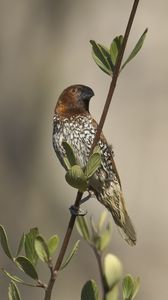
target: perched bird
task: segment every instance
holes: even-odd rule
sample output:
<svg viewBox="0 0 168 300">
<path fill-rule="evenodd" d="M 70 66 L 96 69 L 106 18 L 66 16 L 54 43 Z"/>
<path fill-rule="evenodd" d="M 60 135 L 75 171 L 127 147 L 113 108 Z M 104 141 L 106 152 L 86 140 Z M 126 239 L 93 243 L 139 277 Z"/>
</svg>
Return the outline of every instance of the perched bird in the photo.
<svg viewBox="0 0 168 300">
<path fill-rule="evenodd" d="M 64 90 L 58 100 L 55 109 L 53 121 L 53 143 L 54 149 L 63 167 L 66 168 L 64 161 L 65 151 L 61 143 L 65 141 L 70 144 L 74 151 L 76 157 L 81 166 L 84 167 L 87 162 L 93 142 L 97 127 L 98 126 L 96 122 L 92 117 L 89 111 L 89 102 L 94 93 L 91 88 L 83 85 L 72 85 Z M 136 245 L 136 234 L 130 218 L 128 215 L 126 210 L 120 181 L 114 161 L 113 156 L 113 152 L 111 148 L 108 144 L 102 132 L 98 143 L 101 154 L 101 165 L 90 180 L 89 185 L 90 191 L 94 192 L 96 197 L 111 213 L 115 222 L 118 226 L 119 230 L 126 241 L 131 245 Z"/>
</svg>

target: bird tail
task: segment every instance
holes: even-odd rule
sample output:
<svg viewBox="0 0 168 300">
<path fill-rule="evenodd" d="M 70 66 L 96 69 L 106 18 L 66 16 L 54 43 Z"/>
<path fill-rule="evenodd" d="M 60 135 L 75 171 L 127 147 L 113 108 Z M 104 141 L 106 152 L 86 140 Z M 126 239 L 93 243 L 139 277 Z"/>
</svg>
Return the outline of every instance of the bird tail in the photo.
<svg viewBox="0 0 168 300">
<path fill-rule="evenodd" d="M 118 225 L 118 229 L 120 233 L 123 238 L 128 244 L 132 246 L 136 244 L 136 239 L 137 241 L 136 234 L 136 233 L 132 222 L 125 208 L 125 205 L 122 193 L 120 190 L 120 198 L 119 200 L 117 196 L 118 203 L 114 198 L 112 202 L 111 200 L 111 205 L 107 207 L 110 211 L 116 224 Z"/>
<path fill-rule="evenodd" d="M 98 182 L 96 178 L 92 177 L 91 182 L 90 180 L 91 186 L 92 188 L 99 202 L 100 202 L 110 211 L 115 222 L 118 227 L 120 233 L 123 238 L 128 244 L 132 246 L 136 244 L 136 233 L 134 227 L 125 207 L 125 204 L 123 194 L 119 182 L 117 181 L 104 182 L 101 187 L 99 180 Z"/>
<path fill-rule="evenodd" d="M 136 233 L 134 227 L 130 218 L 128 214 L 127 213 L 126 211 L 125 213 L 125 218 L 121 225 L 119 225 L 118 229 L 120 233 L 123 238 L 128 244 L 132 246 L 136 245 L 137 238 L 136 237 Z"/>
<path fill-rule="evenodd" d="M 97 198 L 111 213 L 115 222 L 118 227 L 120 233 L 123 238 L 128 244 L 132 246 L 136 244 L 136 233 L 134 227 L 130 218 L 126 210 L 123 195 L 120 186 L 115 184 L 111 182 L 110 186 L 103 191 L 99 192 L 95 191 L 95 194 Z"/>
</svg>

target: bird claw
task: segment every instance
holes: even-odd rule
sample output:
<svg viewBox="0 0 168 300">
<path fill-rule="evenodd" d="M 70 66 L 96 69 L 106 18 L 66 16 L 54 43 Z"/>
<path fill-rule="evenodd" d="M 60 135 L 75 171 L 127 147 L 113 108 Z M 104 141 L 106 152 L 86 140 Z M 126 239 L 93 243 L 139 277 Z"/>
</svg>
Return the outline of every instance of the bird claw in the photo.
<svg viewBox="0 0 168 300">
<path fill-rule="evenodd" d="M 75 206 L 76 205 L 72 205 L 69 209 L 71 214 L 75 216 L 85 216 L 87 214 L 87 210 L 84 210 Z"/>
<path fill-rule="evenodd" d="M 74 206 L 76 205 L 72 205 L 69 209 L 72 215 L 77 216 L 85 216 L 87 214 L 87 210 L 82 209 L 79 207 Z M 87 196 L 82 199 L 81 198 L 80 205 L 84 203 L 94 196 L 94 193 L 91 191 L 89 191 Z"/>
</svg>

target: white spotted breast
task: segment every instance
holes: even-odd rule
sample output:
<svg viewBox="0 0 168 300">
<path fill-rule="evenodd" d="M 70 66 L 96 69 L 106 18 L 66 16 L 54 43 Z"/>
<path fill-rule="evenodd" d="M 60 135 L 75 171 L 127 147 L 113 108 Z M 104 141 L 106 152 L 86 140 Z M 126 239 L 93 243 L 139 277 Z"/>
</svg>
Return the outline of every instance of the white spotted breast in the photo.
<svg viewBox="0 0 168 300">
<path fill-rule="evenodd" d="M 65 152 L 62 146 L 62 142 L 65 141 L 71 145 L 74 151 L 76 157 L 82 168 L 86 165 L 94 138 L 96 132 L 97 124 L 93 119 L 90 114 L 86 115 L 75 115 L 68 118 L 64 118 L 55 113 L 53 121 L 53 145 L 56 153 L 61 163 L 65 167 L 63 157 L 65 156 Z M 115 180 L 115 175 L 112 166 L 111 158 L 113 154 L 111 148 L 107 143 L 107 142 L 103 135 L 103 139 L 100 139 L 99 143 L 98 143 L 101 151 L 102 161 L 101 169 L 105 173 L 103 177 L 107 177 L 108 179 Z"/>
</svg>

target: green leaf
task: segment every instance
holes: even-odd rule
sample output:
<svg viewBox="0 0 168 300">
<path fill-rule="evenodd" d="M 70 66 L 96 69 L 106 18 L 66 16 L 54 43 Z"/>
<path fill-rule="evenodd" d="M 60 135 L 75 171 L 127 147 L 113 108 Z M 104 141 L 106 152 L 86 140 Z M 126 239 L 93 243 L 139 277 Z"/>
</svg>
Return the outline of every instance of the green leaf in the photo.
<svg viewBox="0 0 168 300">
<path fill-rule="evenodd" d="M 7 276 L 9 278 L 14 281 L 18 283 L 23 283 L 24 281 L 20 278 L 16 276 L 11 274 L 4 269 L 1 269 L 1 272 Z"/>
<path fill-rule="evenodd" d="M 111 254 L 107 254 L 105 257 L 104 262 L 104 270 L 106 278 L 109 288 L 110 289 L 121 279 L 122 275 L 122 265 L 120 261 L 116 256 Z"/>
<path fill-rule="evenodd" d="M 36 280 L 38 280 L 38 275 L 36 270 L 34 266 L 30 260 L 26 257 L 22 256 L 18 256 L 15 260 L 18 266 L 29 276 L 33 279 Z"/>
<path fill-rule="evenodd" d="M 111 228 L 110 224 L 109 224 L 106 229 L 102 232 L 101 231 L 100 238 L 100 251 L 104 251 L 106 249 L 110 242 L 111 238 Z"/>
<path fill-rule="evenodd" d="M 101 151 L 99 145 L 98 145 L 94 147 L 93 152 L 93 153 L 97 153 L 101 154 Z"/>
<path fill-rule="evenodd" d="M 66 160 L 64 160 L 68 169 L 70 169 L 72 166 L 77 165 L 77 160 L 74 153 L 73 149 L 70 144 L 68 144 L 65 140 L 64 142 L 63 140 L 62 145 L 66 153 L 67 158 L 66 156 L 65 159 Z"/>
<path fill-rule="evenodd" d="M 36 237 L 34 245 L 35 247 L 36 252 L 38 256 L 43 262 L 47 262 L 48 264 L 50 257 L 48 246 L 43 237 L 39 235 L 39 236 Z"/>
<path fill-rule="evenodd" d="M 90 222 L 92 233 L 92 243 L 98 251 L 100 251 L 101 239 L 100 232 L 99 232 L 97 224 L 95 223 L 92 217 L 90 218 Z"/>
<path fill-rule="evenodd" d="M 118 284 L 117 284 L 112 288 L 113 289 L 109 291 L 106 295 L 106 300 L 118 300 L 119 290 Z"/>
<path fill-rule="evenodd" d="M 107 247 L 108 246 L 111 239 L 111 226 L 109 223 L 107 226 L 104 230 L 100 232 L 98 228 L 95 223 L 91 220 L 92 236 L 92 241 L 94 245 L 98 251 L 103 252 Z"/>
<path fill-rule="evenodd" d="M 99 235 L 99 231 L 96 223 L 94 221 L 92 216 L 90 219 L 90 223 L 92 231 L 93 236 L 98 236 Z"/>
<path fill-rule="evenodd" d="M 5 230 L 3 226 L 1 224 L 0 227 L 0 242 L 3 249 L 5 253 L 8 257 L 8 259 L 9 257 L 12 261 L 13 259 L 9 246 L 8 242 L 8 238 Z"/>
<path fill-rule="evenodd" d="M 92 50 L 92 56 L 95 62 L 102 71 L 110 76 L 112 76 L 112 71 L 106 68 L 104 64 L 103 66 L 103 64 L 98 58 Z"/>
<path fill-rule="evenodd" d="M 20 240 L 17 252 L 16 256 L 18 256 L 23 248 L 25 241 L 25 235 L 24 232 Z"/>
<path fill-rule="evenodd" d="M 98 44 L 98 45 L 100 48 L 102 52 L 106 58 L 110 66 L 112 73 L 114 70 L 114 66 L 111 59 L 110 50 L 106 47 L 104 45 Z"/>
<path fill-rule="evenodd" d="M 121 69 L 122 70 L 126 65 L 127 64 L 135 57 L 140 50 L 142 46 L 146 36 L 148 29 L 146 28 L 144 32 L 141 36 L 134 48 L 129 56 L 122 66 Z"/>
<path fill-rule="evenodd" d="M 108 58 L 107 58 L 109 54 L 107 54 L 108 52 L 107 48 L 96 43 L 95 41 L 91 40 L 90 42 L 92 46 L 92 55 L 94 60 L 99 67 L 107 74 L 111 76 L 112 74 L 112 70 L 111 65 L 108 60 Z M 105 51 L 106 48 L 106 53 Z"/>
<path fill-rule="evenodd" d="M 112 62 L 115 67 L 116 63 L 119 52 L 120 51 L 123 40 L 123 36 L 121 35 L 116 37 L 115 37 L 112 42 L 110 48 L 110 53 Z"/>
<path fill-rule="evenodd" d="M 34 285 L 29 283 L 24 282 L 22 279 L 17 276 L 13 275 L 6 271 L 7 270 L 2 269 L 1 272 L 13 281 L 26 286 L 34 287 Z"/>
<path fill-rule="evenodd" d="M 104 224 L 107 217 L 108 212 L 106 211 L 108 210 L 104 210 L 101 214 L 98 222 L 98 229 L 101 230 L 102 230 Z"/>
<path fill-rule="evenodd" d="M 69 263 L 73 257 L 76 253 L 79 247 L 80 240 L 78 240 L 75 244 L 72 250 L 69 254 L 65 261 L 65 262 L 62 263 L 60 270 L 63 270 Z"/>
<path fill-rule="evenodd" d="M 108 49 L 104 47 L 103 52 L 102 50 L 102 46 L 101 48 L 100 44 L 96 43 L 96 41 L 92 40 L 90 40 L 91 46 L 92 44 L 92 49 L 95 55 L 102 63 L 108 70 L 111 70 L 110 65 L 107 59 L 107 54 L 109 51 Z M 104 50 L 105 48 L 105 52 Z"/>
<path fill-rule="evenodd" d="M 86 282 L 82 289 L 81 296 L 81 300 L 97 300 L 101 299 L 99 297 L 99 292 L 96 282 L 94 280 L 90 280 Z"/>
<path fill-rule="evenodd" d="M 24 244 L 26 257 L 29 259 L 34 266 L 36 265 L 38 258 L 37 253 L 36 253 L 34 245 L 36 237 L 40 234 L 39 233 L 38 228 L 34 228 L 30 229 L 30 232 L 25 235 L 25 242 Z"/>
<path fill-rule="evenodd" d="M 47 244 L 48 246 L 50 256 L 52 256 L 56 250 L 59 245 L 59 242 L 60 240 L 58 235 L 54 235 L 51 237 L 50 238 Z"/>
<path fill-rule="evenodd" d="M 89 178 L 93 175 L 100 166 L 101 164 L 101 155 L 97 152 L 93 153 L 89 158 L 86 166 L 85 173 L 86 177 Z"/>
<path fill-rule="evenodd" d="M 133 278 L 129 273 L 128 276 L 127 274 L 123 280 L 122 286 L 123 290 L 123 299 L 125 300 L 129 300 L 134 299 L 134 298 L 136 295 L 138 291 L 140 286 L 140 282 L 139 278 Z"/>
<path fill-rule="evenodd" d="M 140 287 L 140 278 L 138 277 L 136 278 L 134 278 L 134 291 L 133 292 L 132 299 L 134 299 L 138 292 Z"/>
<path fill-rule="evenodd" d="M 93 243 L 96 248 L 98 251 L 99 253 L 101 246 L 101 237 L 99 235 L 95 235 L 93 238 Z"/>
<path fill-rule="evenodd" d="M 87 190 L 87 178 L 84 174 L 83 171 L 79 165 L 74 165 L 68 170 L 65 176 L 65 178 L 68 184 L 77 189 L 83 192 Z"/>
<path fill-rule="evenodd" d="M 78 232 L 85 240 L 90 241 L 90 235 L 88 226 L 87 219 L 83 216 L 78 216 L 76 220 L 76 227 Z"/>
<path fill-rule="evenodd" d="M 123 289 L 123 298 L 124 300 L 128 300 L 131 299 L 134 286 L 133 280 L 132 276 L 128 275 L 123 279 L 122 287 Z"/>
<path fill-rule="evenodd" d="M 8 292 L 8 299 L 11 300 L 21 300 L 21 297 L 18 289 L 16 285 L 12 280 L 10 284 L 9 283 Z"/>
</svg>

